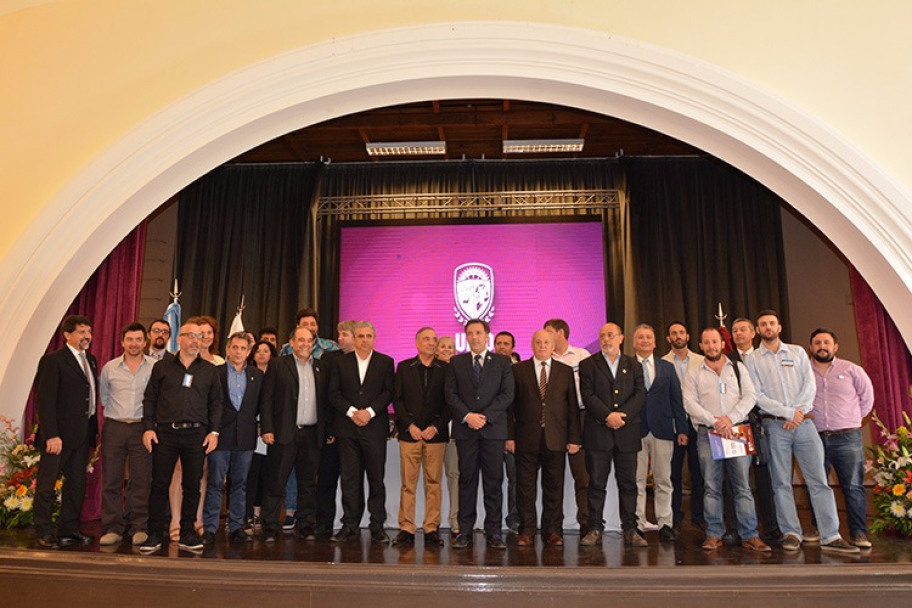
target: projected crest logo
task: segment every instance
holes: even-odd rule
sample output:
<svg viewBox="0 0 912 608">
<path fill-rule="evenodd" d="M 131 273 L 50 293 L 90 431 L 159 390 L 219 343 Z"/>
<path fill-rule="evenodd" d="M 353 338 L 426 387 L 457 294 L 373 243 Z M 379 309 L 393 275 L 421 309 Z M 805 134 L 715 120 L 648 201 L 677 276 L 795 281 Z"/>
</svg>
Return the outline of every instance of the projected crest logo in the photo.
<svg viewBox="0 0 912 608">
<path fill-rule="evenodd" d="M 457 321 L 462 325 L 471 319 L 482 319 L 489 322 L 494 315 L 494 274 L 491 267 L 480 263 L 469 263 L 458 266 L 454 271 L 454 291 L 456 303 L 454 310 Z"/>
</svg>

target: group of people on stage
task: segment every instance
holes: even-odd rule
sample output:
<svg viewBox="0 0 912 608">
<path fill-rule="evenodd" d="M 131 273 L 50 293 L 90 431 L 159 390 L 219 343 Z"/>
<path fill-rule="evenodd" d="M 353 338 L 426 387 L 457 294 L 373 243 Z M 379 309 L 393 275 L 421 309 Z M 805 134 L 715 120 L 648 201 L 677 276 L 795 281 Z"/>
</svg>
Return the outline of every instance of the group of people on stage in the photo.
<svg viewBox="0 0 912 608">
<path fill-rule="evenodd" d="M 357 540 L 366 503 L 371 541 L 387 544 L 385 471 L 392 405 L 400 456 L 401 482 L 396 545 L 412 545 L 421 527 L 424 546 L 441 545 L 442 480 L 446 470 L 453 549 L 469 547 L 474 539 L 478 485 L 482 484 L 486 547 L 505 549 L 503 479 L 509 477 L 506 524 L 518 547 L 534 546 L 537 531 L 546 545 L 562 546 L 565 462 L 570 464 L 582 547 L 601 546 L 608 479 L 614 469 L 624 545 L 648 547 L 646 532 L 657 531 L 660 542 L 674 542 L 685 517 L 682 505 L 685 460 L 690 471 L 690 523 L 705 528 L 704 550 L 717 551 L 728 542 L 749 551 L 798 550 L 802 543 L 818 542 L 822 550 L 849 554 L 868 548 L 861 426 L 874 405 L 870 379 L 859 366 L 835 357 L 839 345 L 834 332 L 820 328 L 811 335 L 809 350 L 780 341 L 781 321 L 776 311 L 763 310 L 754 321 L 738 318 L 731 327 L 735 349 L 728 354 L 721 329 L 709 326 L 699 334 L 700 355 L 689 350 L 690 334 L 682 322 L 671 322 L 665 330 L 670 352 L 658 359 L 656 330 L 643 323 L 633 330 L 633 356 L 622 353 L 622 327 L 609 321 L 598 332 L 598 354 L 569 345 L 570 328 L 563 319 L 549 319 L 531 338 L 532 357 L 516 362 L 514 337 L 507 331 L 496 335 L 491 353 L 489 323 L 476 318 L 464 324 L 468 352 L 456 354 L 453 339 L 424 326 L 415 333 L 416 356 L 398 363 L 374 349 L 377 332 L 369 321 L 344 321 L 338 325 L 338 342 L 319 337 L 318 314 L 302 308 L 287 343 L 279 351 L 275 329 L 229 335 L 222 359 L 218 346 L 218 322 L 210 316 L 191 317 L 179 328 L 177 353 L 166 352 L 171 329 L 164 320 L 126 326 L 122 333 L 123 354 L 107 363 L 99 374 L 89 348 L 92 336 L 90 319 L 68 316 L 61 326 L 66 346 L 41 358 L 37 380 L 39 470 L 33 519 L 40 547 L 83 545 L 92 541 L 78 530 L 88 454 L 95 442 L 97 405 L 103 408 L 102 450 L 103 484 L 101 545 L 118 545 L 127 537 L 144 552 L 158 551 L 169 537 L 186 550 L 198 550 L 215 541 L 227 485 L 229 543 L 251 543 L 256 521 L 267 544 L 289 529 L 301 540 Z M 746 423 L 752 426 L 759 454 L 717 458 L 710 444 L 740 435 Z M 817 531 L 802 529 L 793 494 L 793 459 L 805 479 Z M 834 493 L 826 480 L 831 466 L 836 472 L 847 504 L 849 543 L 841 537 Z M 56 532 L 51 518 L 58 475 L 65 477 Z M 424 475 L 424 521 L 415 522 L 418 481 Z M 647 482 L 652 472 L 655 522 L 647 519 Z M 342 485 L 341 529 L 334 530 L 337 486 Z M 168 531 L 169 506 L 179 524 L 175 539 Z M 542 502 L 540 518 L 536 506 L 540 485 Z"/>
</svg>

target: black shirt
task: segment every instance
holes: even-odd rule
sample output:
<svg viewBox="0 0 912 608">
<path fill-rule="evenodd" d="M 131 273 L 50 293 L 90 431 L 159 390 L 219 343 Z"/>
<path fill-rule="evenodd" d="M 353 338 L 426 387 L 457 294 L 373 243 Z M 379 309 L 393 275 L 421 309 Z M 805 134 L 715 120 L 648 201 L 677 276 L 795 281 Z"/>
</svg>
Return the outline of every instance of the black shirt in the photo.
<svg viewBox="0 0 912 608">
<path fill-rule="evenodd" d="M 155 430 L 157 425 L 182 422 L 201 423 L 208 432 L 217 431 L 220 427 L 223 403 L 223 396 L 217 367 L 198 356 L 188 367 L 184 367 L 178 355 L 160 361 L 154 365 L 148 385 L 145 391 L 143 403 L 143 422 L 145 430 Z"/>
</svg>

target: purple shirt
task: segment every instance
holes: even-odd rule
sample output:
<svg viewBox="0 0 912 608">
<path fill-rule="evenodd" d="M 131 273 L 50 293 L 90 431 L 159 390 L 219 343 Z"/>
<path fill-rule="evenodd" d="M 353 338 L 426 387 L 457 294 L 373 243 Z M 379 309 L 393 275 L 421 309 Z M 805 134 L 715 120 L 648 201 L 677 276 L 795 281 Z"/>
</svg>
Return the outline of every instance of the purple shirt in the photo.
<svg viewBox="0 0 912 608">
<path fill-rule="evenodd" d="M 816 365 L 812 365 L 817 387 L 817 391 L 813 406 L 813 422 L 818 431 L 835 431 L 861 427 L 863 418 L 871 412 L 874 400 L 873 387 L 870 379 L 862 367 L 848 361 L 835 358 L 823 376 Z"/>
</svg>

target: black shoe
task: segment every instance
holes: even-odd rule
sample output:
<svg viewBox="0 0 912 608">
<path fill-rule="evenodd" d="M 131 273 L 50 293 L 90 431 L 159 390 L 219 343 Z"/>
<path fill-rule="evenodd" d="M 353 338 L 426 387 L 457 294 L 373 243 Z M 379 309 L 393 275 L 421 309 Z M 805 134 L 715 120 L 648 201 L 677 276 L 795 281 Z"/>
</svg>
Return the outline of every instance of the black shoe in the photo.
<svg viewBox="0 0 912 608">
<path fill-rule="evenodd" d="M 472 543 L 472 538 L 471 534 L 464 533 L 458 535 L 451 545 L 453 549 L 461 549 L 469 547 Z"/>
<path fill-rule="evenodd" d="M 415 540 L 415 535 L 404 530 L 400 530 L 400 531 L 397 535 L 393 541 L 392 545 L 413 545 Z"/>
<path fill-rule="evenodd" d="M 348 542 L 356 540 L 360 538 L 360 533 L 346 527 L 342 527 L 332 538 L 332 542 Z"/>
<path fill-rule="evenodd" d="M 438 531 L 436 529 L 435 531 L 429 532 L 424 535 L 424 542 L 425 546 L 440 546 L 444 543 Z"/>
<path fill-rule="evenodd" d="M 263 530 L 262 538 L 265 543 L 275 543 L 278 539 L 278 535 L 277 531 L 271 529 Z"/>
<path fill-rule="evenodd" d="M 232 543 L 251 543 L 253 539 L 246 533 L 244 529 L 237 529 L 229 534 L 229 541 Z"/>
<path fill-rule="evenodd" d="M 510 520 L 506 522 L 509 531 L 514 534 L 518 534 L 519 532 L 521 522 L 518 520 Z"/>
<path fill-rule="evenodd" d="M 198 551 L 204 549 L 204 544 L 201 538 L 194 532 L 188 532 L 190 533 L 181 534 L 179 542 L 179 548 L 190 551 Z"/>
<path fill-rule="evenodd" d="M 290 515 L 286 515 L 286 517 L 282 526 L 284 531 L 293 531 L 296 525 L 294 517 Z"/>
<path fill-rule="evenodd" d="M 201 541 L 202 541 L 204 545 L 209 545 L 214 544 L 215 540 L 215 533 L 207 531 L 204 531 L 201 537 Z"/>
<path fill-rule="evenodd" d="M 659 537 L 661 542 L 674 542 L 676 539 L 676 535 L 673 529 L 667 526 L 663 526 L 659 531 Z"/>
<path fill-rule="evenodd" d="M 297 539 L 307 541 L 312 541 L 316 540 L 316 535 L 313 529 L 309 526 L 305 526 L 297 529 Z"/>
<path fill-rule="evenodd" d="M 488 548 L 497 549 L 499 550 L 506 549 L 506 545 L 501 535 L 497 534 L 486 535 L 486 544 Z"/>
<path fill-rule="evenodd" d="M 40 535 L 37 540 L 39 547 L 47 549 L 54 549 L 58 548 L 57 540 L 51 533 L 46 535 Z"/>
<path fill-rule="evenodd" d="M 162 546 L 162 539 L 161 535 L 154 534 L 150 534 L 145 542 L 140 545 L 140 551 L 143 553 L 152 553 L 160 550 Z"/>
<path fill-rule="evenodd" d="M 332 530 L 323 526 L 317 526 L 315 529 L 315 535 L 316 539 L 321 540 L 326 540 L 330 539 L 333 535 Z"/>
<path fill-rule="evenodd" d="M 93 539 L 78 532 L 77 532 L 73 534 L 62 536 L 57 539 L 57 544 L 59 547 L 82 546 L 89 545 Z"/>
<path fill-rule="evenodd" d="M 390 540 L 389 537 L 385 531 L 381 529 L 377 530 L 371 530 L 371 541 L 376 544 L 389 544 Z"/>
</svg>

